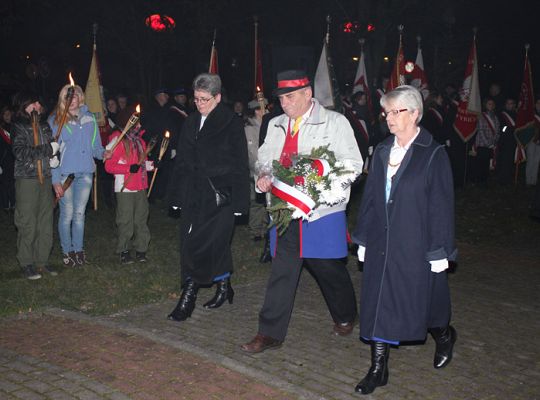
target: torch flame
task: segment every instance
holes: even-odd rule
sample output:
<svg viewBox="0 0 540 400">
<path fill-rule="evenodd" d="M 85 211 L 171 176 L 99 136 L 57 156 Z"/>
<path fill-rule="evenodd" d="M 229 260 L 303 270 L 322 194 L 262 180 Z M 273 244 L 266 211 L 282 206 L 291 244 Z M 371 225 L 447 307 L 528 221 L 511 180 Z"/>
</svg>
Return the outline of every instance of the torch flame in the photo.
<svg viewBox="0 0 540 400">
<path fill-rule="evenodd" d="M 73 86 L 75 85 L 75 83 L 72 77 L 71 71 L 69 74 L 70 85 Z"/>
<path fill-rule="evenodd" d="M 136 108 L 136 112 L 139 113 L 140 113 L 140 105 L 137 105 Z"/>
<path fill-rule="evenodd" d="M 170 136 L 170 135 L 169 131 L 166 131 L 164 136 L 166 137 L 164 138 L 169 138 Z"/>
</svg>

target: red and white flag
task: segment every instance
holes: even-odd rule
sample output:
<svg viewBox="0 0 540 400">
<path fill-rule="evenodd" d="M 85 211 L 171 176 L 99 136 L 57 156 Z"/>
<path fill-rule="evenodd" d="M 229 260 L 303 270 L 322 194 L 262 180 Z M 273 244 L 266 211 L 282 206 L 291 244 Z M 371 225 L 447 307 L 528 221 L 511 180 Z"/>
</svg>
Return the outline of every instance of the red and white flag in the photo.
<svg viewBox="0 0 540 400">
<path fill-rule="evenodd" d="M 362 49 L 355 78 L 353 84 L 352 95 L 360 91 L 365 93 L 366 97 L 369 115 L 371 120 L 373 120 L 373 108 L 371 95 L 371 91 L 368 84 L 367 74 L 365 64 L 365 55 Z"/>
<path fill-rule="evenodd" d="M 525 59 L 524 74 L 520 92 L 520 96 L 519 101 L 516 119 L 515 137 L 521 150 L 532 140 L 535 134 L 535 104 L 531 69 L 527 50 Z M 522 161 L 521 159 L 517 159 L 518 161 Z"/>
<path fill-rule="evenodd" d="M 479 87 L 477 58 L 476 47 L 476 40 L 474 37 L 470 51 L 464 79 L 462 87 L 459 93 L 460 99 L 454 123 L 454 129 L 466 144 L 471 139 L 476 132 L 478 115 L 481 113 L 481 100 Z"/>
<path fill-rule="evenodd" d="M 429 94 L 428 83 L 427 76 L 425 72 L 423 59 L 422 50 L 420 46 L 418 46 L 417 56 L 414 68 L 411 74 L 411 80 L 410 84 L 416 88 L 420 91 L 424 99 L 425 100 Z"/>
</svg>

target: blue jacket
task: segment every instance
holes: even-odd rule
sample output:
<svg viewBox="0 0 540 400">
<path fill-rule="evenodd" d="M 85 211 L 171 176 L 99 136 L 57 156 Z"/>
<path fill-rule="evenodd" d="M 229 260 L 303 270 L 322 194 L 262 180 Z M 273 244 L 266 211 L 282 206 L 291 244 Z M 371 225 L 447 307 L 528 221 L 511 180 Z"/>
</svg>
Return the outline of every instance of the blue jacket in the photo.
<svg viewBox="0 0 540 400">
<path fill-rule="evenodd" d="M 366 248 L 360 304 L 360 336 L 368 338 L 376 337 L 394 341 L 415 341 L 424 339 L 428 328 L 446 327 L 449 322 L 451 310 L 450 296 L 446 272 L 433 273 L 429 261 L 446 258 L 452 262 L 458 254 L 454 244 L 454 204 L 453 181 L 449 160 L 443 146 L 437 144 L 429 132 L 422 128 L 420 132 L 407 152 L 394 178 L 388 200 L 385 193 L 387 166 L 394 136 L 389 137 L 378 145 L 374 153 L 363 195 L 357 225 L 352 236 L 354 242 Z"/>
<path fill-rule="evenodd" d="M 58 142 L 60 145 L 60 166 L 52 170 L 52 184 L 62 183 L 62 177 L 74 173 L 93 173 L 95 170 L 95 165 L 94 158 L 102 159 L 104 150 L 99 133 L 99 128 L 93 114 L 89 112 L 87 106 L 83 105 L 80 109 L 80 113 L 77 120 L 67 122 L 63 127 Z M 54 123 L 54 113 L 48 120 L 55 136 L 59 127 Z"/>
</svg>

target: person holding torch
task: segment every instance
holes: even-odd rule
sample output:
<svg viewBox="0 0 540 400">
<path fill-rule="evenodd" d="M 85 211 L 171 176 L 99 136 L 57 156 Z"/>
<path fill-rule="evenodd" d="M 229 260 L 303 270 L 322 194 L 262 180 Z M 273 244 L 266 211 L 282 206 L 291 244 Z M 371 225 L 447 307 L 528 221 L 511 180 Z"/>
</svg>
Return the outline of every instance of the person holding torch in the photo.
<svg viewBox="0 0 540 400">
<path fill-rule="evenodd" d="M 135 252 L 135 258 L 137 262 L 147 262 L 146 255 L 151 236 L 147 224 L 149 209 L 146 191 L 148 187 L 148 177 L 147 172 L 154 169 L 152 162 L 147 161 L 147 146 L 142 137 L 143 132 L 139 123 L 129 131 L 122 138 L 119 129 L 112 132 L 108 148 L 112 148 L 118 140 L 122 140 L 114 149 L 111 158 L 105 161 L 105 171 L 115 176 L 114 188 L 117 202 L 116 215 L 116 223 L 118 230 L 118 240 L 117 251 L 120 255 L 120 262 L 125 265 L 132 264 L 134 260 L 130 254 L 130 242 L 132 242 Z"/>
<path fill-rule="evenodd" d="M 72 267 L 84 265 L 87 261 L 84 249 L 84 236 L 85 212 L 92 185 L 92 177 L 95 170 L 94 158 L 99 159 L 107 159 L 111 157 L 111 152 L 103 148 L 96 119 L 85 104 L 83 90 L 72 82 L 61 89 L 56 107 L 54 111 L 49 118 L 49 123 L 60 146 L 60 165 L 52 172 L 52 181 L 56 197 L 59 198 L 60 212 L 58 227 L 63 257 L 63 265 Z M 63 187 L 63 183 L 70 174 L 74 175 L 73 183 L 66 191 Z"/>
<path fill-rule="evenodd" d="M 13 102 L 16 110 L 16 116 L 12 128 L 12 147 L 15 158 L 14 169 L 16 202 L 14 220 L 17 230 L 17 257 L 26 279 L 35 280 L 41 278 L 41 273 L 46 272 L 53 276 L 58 274 L 48 265 L 53 239 L 53 199 L 51 187 L 51 169 L 54 165 L 50 160 L 57 152 L 59 148 L 58 144 L 52 141 L 52 132 L 46 121 L 41 118 L 43 109 L 36 94 L 29 92 L 20 92 L 15 95 Z"/>
</svg>

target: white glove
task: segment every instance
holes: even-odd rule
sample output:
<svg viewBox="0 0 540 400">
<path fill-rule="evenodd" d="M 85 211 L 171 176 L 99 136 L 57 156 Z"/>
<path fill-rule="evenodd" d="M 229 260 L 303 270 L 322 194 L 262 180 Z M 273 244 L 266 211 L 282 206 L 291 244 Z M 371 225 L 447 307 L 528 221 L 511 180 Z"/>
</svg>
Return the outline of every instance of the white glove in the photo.
<svg viewBox="0 0 540 400">
<path fill-rule="evenodd" d="M 439 273 L 445 271 L 449 266 L 448 260 L 446 259 L 440 259 L 442 260 L 438 260 L 430 261 L 431 267 L 431 271 L 435 273 Z"/>
<path fill-rule="evenodd" d="M 60 147 L 60 145 L 56 142 L 52 142 L 50 143 L 52 150 L 52 156 L 55 156 L 57 153 Z"/>
<path fill-rule="evenodd" d="M 154 162 L 152 161 L 147 161 L 149 160 L 145 161 L 145 167 L 146 171 L 150 171 L 149 172 L 154 170 Z"/>
<path fill-rule="evenodd" d="M 360 262 L 364 262 L 365 257 L 365 253 L 366 249 L 365 247 L 360 245 L 358 248 L 358 253 L 357 251 L 358 259 Z"/>
<path fill-rule="evenodd" d="M 171 159 L 174 159 L 176 156 L 176 151 L 177 150 L 173 149 L 171 151 Z"/>
<path fill-rule="evenodd" d="M 58 167 L 60 163 L 58 158 L 59 157 L 55 156 L 49 159 L 49 167 L 53 169 Z"/>
</svg>

